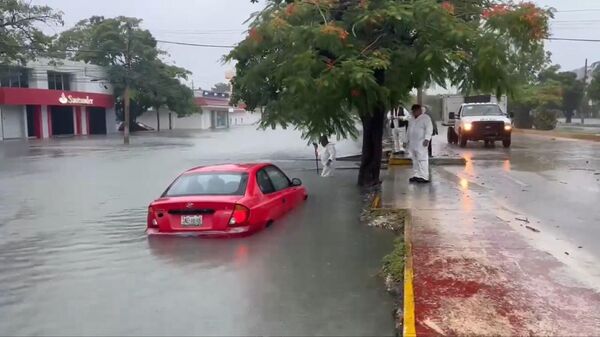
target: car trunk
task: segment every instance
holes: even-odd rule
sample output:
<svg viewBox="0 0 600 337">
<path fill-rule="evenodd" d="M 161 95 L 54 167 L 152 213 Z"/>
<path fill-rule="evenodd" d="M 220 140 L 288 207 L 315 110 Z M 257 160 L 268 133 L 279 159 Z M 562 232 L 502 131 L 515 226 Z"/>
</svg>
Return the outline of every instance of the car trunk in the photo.
<svg viewBox="0 0 600 337">
<path fill-rule="evenodd" d="M 186 196 L 184 197 L 171 197 L 160 199 L 152 206 L 158 226 L 160 232 L 212 231 L 226 230 L 236 203 L 242 196 Z"/>
</svg>

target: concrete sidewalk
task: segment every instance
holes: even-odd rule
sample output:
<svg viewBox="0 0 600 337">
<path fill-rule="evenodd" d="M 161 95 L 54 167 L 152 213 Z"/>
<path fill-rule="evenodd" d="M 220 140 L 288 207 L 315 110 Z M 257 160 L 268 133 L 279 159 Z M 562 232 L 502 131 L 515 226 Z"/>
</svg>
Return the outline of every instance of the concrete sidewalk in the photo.
<svg viewBox="0 0 600 337">
<path fill-rule="evenodd" d="M 543 232 L 536 232 L 537 221 L 506 207 L 493 192 L 467 179 L 462 178 L 441 167 L 432 167 L 432 185 L 409 184 L 410 168 L 390 168 L 384 179 L 382 197 L 383 207 L 406 208 L 412 211 L 411 237 L 413 265 L 414 311 L 417 336 L 459 335 L 500 336 L 527 335 L 580 336 L 600 335 L 600 294 L 596 283 L 576 268 L 567 264 L 557 257 L 566 253 Z M 545 240 L 552 249 L 541 249 L 537 242 Z"/>
</svg>

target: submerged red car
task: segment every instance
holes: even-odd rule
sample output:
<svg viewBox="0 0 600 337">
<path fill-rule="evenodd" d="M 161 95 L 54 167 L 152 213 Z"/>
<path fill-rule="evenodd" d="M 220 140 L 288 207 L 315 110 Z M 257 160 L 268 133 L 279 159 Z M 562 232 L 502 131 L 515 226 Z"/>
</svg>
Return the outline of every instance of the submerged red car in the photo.
<svg viewBox="0 0 600 337">
<path fill-rule="evenodd" d="M 172 182 L 160 198 L 151 203 L 148 209 L 147 234 L 227 235 L 249 233 L 262 229 L 307 199 L 307 192 L 298 178 L 290 179 L 276 166 L 267 163 L 256 164 L 219 165 L 194 168 L 185 172 Z"/>
</svg>

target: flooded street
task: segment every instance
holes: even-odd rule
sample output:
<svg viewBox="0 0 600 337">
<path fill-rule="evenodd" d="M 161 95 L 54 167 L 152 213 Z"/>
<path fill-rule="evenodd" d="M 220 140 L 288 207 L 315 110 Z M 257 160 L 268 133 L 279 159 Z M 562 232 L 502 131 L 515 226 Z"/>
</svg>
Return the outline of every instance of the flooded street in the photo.
<svg viewBox="0 0 600 337">
<path fill-rule="evenodd" d="M 324 180 L 317 177 L 312 149 L 293 131 L 256 131 L 250 127 L 221 132 L 174 133 L 137 135 L 132 139 L 133 146 L 125 147 L 117 137 L 0 143 L 0 335 L 382 335 L 393 335 L 392 301 L 377 275 L 382 257 L 391 250 L 393 235 L 360 225 L 358 218 L 361 201 L 355 183 L 357 170 L 338 170 L 336 178 Z M 144 232 L 147 205 L 182 171 L 196 165 L 271 160 L 292 177 L 301 178 L 310 192 L 308 202 L 267 229 L 251 237 L 238 239 L 156 238 L 148 239 Z M 339 142 L 338 155 L 357 154 L 359 145 L 352 142 Z"/>
</svg>

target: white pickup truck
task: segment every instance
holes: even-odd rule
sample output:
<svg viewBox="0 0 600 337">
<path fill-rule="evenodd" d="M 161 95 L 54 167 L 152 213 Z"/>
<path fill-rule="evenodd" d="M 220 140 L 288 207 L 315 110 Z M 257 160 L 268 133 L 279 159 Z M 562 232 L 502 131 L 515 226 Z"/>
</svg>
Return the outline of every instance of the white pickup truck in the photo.
<svg viewBox="0 0 600 337">
<path fill-rule="evenodd" d="M 487 145 L 491 145 L 496 141 L 502 141 L 504 148 L 509 148 L 511 144 L 512 122 L 510 118 L 500 107 L 497 103 L 466 103 L 461 105 L 457 112 L 449 112 L 448 118 L 454 121 L 453 125 L 448 127 L 447 139 L 450 144 L 458 144 L 462 147 L 466 147 L 468 140 L 475 141 L 483 140 Z"/>
</svg>

